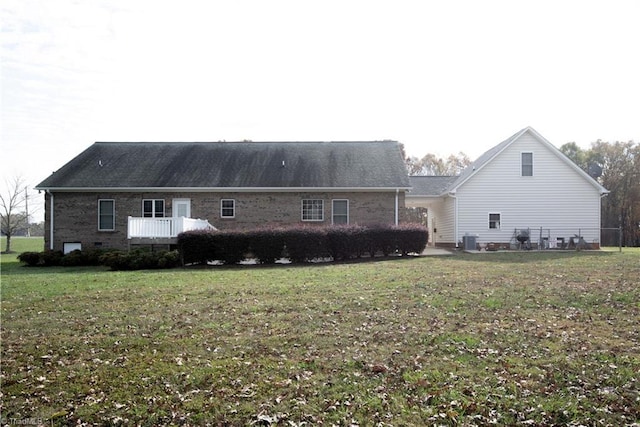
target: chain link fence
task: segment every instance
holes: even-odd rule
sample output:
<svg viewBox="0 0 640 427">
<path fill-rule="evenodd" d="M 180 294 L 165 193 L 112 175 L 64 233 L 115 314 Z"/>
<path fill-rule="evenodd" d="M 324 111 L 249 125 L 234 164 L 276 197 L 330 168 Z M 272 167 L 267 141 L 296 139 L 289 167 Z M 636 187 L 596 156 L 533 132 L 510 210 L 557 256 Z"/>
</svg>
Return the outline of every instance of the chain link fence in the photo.
<svg viewBox="0 0 640 427">
<path fill-rule="evenodd" d="M 604 246 L 608 246 L 621 247 L 621 228 L 555 228 L 533 227 L 520 227 L 515 228 L 510 243 L 510 249 L 553 250 L 580 250 L 597 249 Z"/>
</svg>

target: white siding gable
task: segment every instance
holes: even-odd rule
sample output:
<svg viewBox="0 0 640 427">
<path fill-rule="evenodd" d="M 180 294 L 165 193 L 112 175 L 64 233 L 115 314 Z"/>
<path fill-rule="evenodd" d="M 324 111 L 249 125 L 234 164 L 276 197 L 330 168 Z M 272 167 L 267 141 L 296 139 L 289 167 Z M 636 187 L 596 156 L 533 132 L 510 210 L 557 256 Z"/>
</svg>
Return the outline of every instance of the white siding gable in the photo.
<svg viewBox="0 0 640 427">
<path fill-rule="evenodd" d="M 554 147 L 550 147 L 531 131 L 526 131 L 458 187 L 456 192 L 458 225 L 456 238 L 458 242 L 466 232 L 479 235 L 478 242 L 510 242 L 515 229 L 532 227 L 532 241 L 537 243 L 541 228 L 551 230 L 551 238 L 561 237 L 568 238 L 580 232 L 588 242 L 599 241 L 600 213 L 600 190 L 587 178 L 563 159 Z M 533 176 L 522 176 L 522 152 L 533 153 Z M 500 213 L 500 229 L 489 229 L 489 213 Z"/>
</svg>

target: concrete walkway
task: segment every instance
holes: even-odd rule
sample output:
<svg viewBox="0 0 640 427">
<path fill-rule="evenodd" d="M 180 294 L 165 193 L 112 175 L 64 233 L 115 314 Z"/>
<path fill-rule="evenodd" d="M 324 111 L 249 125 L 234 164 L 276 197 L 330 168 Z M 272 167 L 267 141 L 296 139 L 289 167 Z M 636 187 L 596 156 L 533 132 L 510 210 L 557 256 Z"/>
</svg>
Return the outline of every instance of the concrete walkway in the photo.
<svg viewBox="0 0 640 427">
<path fill-rule="evenodd" d="M 439 256 L 454 255 L 455 252 L 450 250 L 439 248 L 432 247 L 428 246 L 422 253 L 421 255 L 424 256 Z"/>
</svg>

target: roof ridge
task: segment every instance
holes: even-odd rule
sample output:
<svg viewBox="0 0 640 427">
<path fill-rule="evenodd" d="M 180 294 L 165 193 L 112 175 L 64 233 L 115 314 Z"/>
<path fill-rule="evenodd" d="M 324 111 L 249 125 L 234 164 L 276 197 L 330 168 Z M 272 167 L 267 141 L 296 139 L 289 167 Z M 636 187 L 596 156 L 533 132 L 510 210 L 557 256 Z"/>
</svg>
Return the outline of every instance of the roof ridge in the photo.
<svg viewBox="0 0 640 427">
<path fill-rule="evenodd" d="M 327 141 L 311 140 L 297 141 L 293 140 L 285 141 L 254 141 L 250 140 L 240 141 L 230 141 L 222 140 L 220 141 L 95 141 L 94 144 L 288 144 L 292 143 L 303 144 L 321 144 L 330 143 L 343 144 L 341 143 L 358 144 L 385 143 L 392 143 L 397 144 L 398 140 L 337 140 Z"/>
</svg>

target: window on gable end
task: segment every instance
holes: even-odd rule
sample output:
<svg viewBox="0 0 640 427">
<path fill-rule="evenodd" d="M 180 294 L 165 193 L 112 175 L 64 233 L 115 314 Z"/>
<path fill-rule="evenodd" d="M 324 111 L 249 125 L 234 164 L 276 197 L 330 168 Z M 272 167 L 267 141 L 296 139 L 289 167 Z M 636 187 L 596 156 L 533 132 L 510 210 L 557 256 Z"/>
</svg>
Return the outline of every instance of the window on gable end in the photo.
<svg viewBox="0 0 640 427">
<path fill-rule="evenodd" d="M 521 176 L 533 176 L 533 152 L 524 152 L 522 153 L 521 154 Z"/>
</svg>

